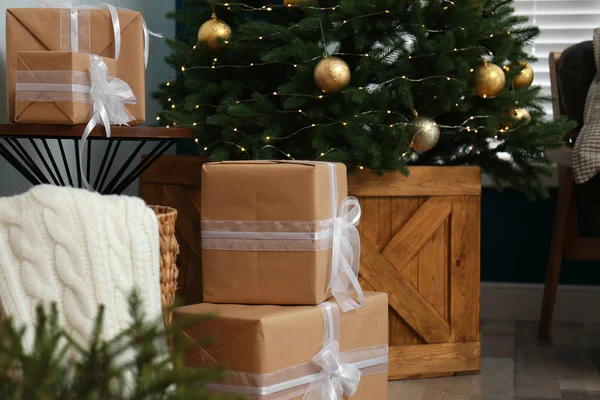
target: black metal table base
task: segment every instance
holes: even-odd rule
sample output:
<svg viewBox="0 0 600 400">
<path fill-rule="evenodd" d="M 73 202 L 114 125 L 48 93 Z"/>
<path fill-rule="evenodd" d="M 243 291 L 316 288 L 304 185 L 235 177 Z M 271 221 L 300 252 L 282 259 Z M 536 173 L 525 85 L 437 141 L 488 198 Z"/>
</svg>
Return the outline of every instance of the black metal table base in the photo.
<svg viewBox="0 0 600 400">
<path fill-rule="evenodd" d="M 123 192 L 163 154 L 176 143 L 177 139 L 94 139 L 90 138 L 87 142 L 85 177 L 94 190 L 102 194 L 119 194 Z M 0 137 L 0 156 L 6 160 L 33 185 L 44 184 L 53 184 L 63 186 L 84 187 L 79 148 L 80 138 L 21 138 L 14 136 Z M 99 168 L 93 177 L 91 172 L 93 151 L 93 143 L 100 141 L 107 142 Z M 117 155 L 124 141 L 140 142 L 121 165 L 116 165 Z M 70 145 L 75 155 L 74 162 L 70 165 L 67 153 Z M 142 159 L 139 154 L 148 143 L 149 153 Z M 57 144 L 58 151 L 53 151 L 50 147 L 53 141 Z"/>
</svg>

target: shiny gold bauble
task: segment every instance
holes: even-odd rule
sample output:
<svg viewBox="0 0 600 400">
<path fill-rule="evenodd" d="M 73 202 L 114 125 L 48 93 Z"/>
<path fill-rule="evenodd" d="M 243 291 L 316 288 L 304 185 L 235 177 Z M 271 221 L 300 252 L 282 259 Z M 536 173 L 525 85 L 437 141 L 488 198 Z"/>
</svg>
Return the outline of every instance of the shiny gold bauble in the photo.
<svg viewBox="0 0 600 400">
<path fill-rule="evenodd" d="M 520 109 L 515 109 L 513 112 L 513 118 L 516 120 L 527 120 L 527 121 L 531 119 L 531 116 L 528 110 L 524 108 L 518 108 Z"/>
<path fill-rule="evenodd" d="M 513 86 L 515 90 L 522 89 L 530 87 L 533 82 L 535 74 L 531 65 L 526 62 L 519 62 L 522 69 L 520 73 L 513 81 Z"/>
<path fill-rule="evenodd" d="M 315 83 L 323 92 L 330 93 L 338 93 L 347 87 L 351 79 L 351 71 L 347 63 L 343 60 L 337 57 L 326 57 L 317 64 L 314 70 L 314 79 Z"/>
<path fill-rule="evenodd" d="M 411 148 L 420 152 L 425 152 L 434 148 L 438 143 L 440 136 L 440 129 L 437 123 L 432 119 L 424 117 L 419 117 L 414 123 L 415 128 L 414 132 L 415 132 Z"/>
<path fill-rule="evenodd" d="M 221 43 L 230 39 L 232 31 L 228 24 L 217 18 L 216 14 L 213 14 L 210 20 L 206 21 L 200 28 L 198 32 L 198 41 L 202 43 L 206 43 L 206 45 L 210 50 L 215 51 L 219 50 Z"/>
<path fill-rule="evenodd" d="M 505 72 L 498 66 L 492 63 L 486 62 L 475 69 L 473 73 L 473 87 L 478 95 L 485 98 L 492 98 L 498 96 L 504 89 L 506 82 Z"/>
</svg>

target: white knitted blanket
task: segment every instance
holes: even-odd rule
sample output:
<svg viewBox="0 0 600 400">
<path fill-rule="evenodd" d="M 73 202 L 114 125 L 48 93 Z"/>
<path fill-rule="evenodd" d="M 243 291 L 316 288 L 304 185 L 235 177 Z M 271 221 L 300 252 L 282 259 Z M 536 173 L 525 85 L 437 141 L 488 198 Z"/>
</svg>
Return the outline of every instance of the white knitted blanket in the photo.
<svg viewBox="0 0 600 400">
<path fill-rule="evenodd" d="M 27 327 L 25 342 L 26 350 L 32 345 L 36 305 L 41 303 L 47 306 L 54 301 L 58 306 L 61 324 L 81 344 L 88 344 L 99 305 L 105 305 L 103 337 L 109 340 L 124 329 L 130 320 L 127 299 L 134 287 L 139 289 L 148 318 L 160 318 L 161 308 L 158 223 L 154 212 L 139 199 L 120 196 L 103 196 L 83 190 L 46 185 L 36 187 L 22 195 L 0 199 L 0 310 L 3 315 L 11 315 L 17 325 Z"/>
</svg>

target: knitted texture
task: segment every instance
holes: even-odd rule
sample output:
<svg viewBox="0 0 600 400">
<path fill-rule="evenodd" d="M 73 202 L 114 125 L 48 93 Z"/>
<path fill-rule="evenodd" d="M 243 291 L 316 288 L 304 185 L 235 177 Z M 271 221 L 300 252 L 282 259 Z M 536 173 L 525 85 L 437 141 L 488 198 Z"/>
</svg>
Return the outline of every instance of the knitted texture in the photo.
<svg viewBox="0 0 600 400">
<path fill-rule="evenodd" d="M 130 320 L 127 299 L 133 288 L 139 289 L 148 319 L 157 320 L 162 317 L 161 304 L 159 258 L 159 229 L 156 215 L 141 199 L 119 196 L 104 196 L 83 190 L 46 185 L 35 187 L 23 195 L 0 199 L 0 310 L 3 316 L 10 315 L 17 325 L 27 327 L 25 343 L 26 349 L 32 345 L 36 306 L 40 303 L 47 307 L 53 302 L 57 304 L 62 325 L 73 338 L 83 344 L 88 342 L 91 336 L 94 319 L 101 304 L 105 305 L 105 321 L 102 334 L 105 339 L 110 339 L 126 328 Z"/>
</svg>

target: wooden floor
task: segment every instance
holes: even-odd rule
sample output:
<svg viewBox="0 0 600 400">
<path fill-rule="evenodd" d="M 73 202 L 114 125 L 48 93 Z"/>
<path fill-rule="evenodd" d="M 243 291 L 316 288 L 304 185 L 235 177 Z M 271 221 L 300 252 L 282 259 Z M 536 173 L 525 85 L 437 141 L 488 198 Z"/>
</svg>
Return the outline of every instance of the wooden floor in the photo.
<svg viewBox="0 0 600 400">
<path fill-rule="evenodd" d="M 389 400 L 537 400 L 553 399 L 574 400 L 600 400 L 600 325 L 566 324 L 555 326 L 553 343 L 540 343 L 537 339 L 537 324 L 529 322 L 500 322 L 484 321 L 481 326 L 482 334 L 482 375 L 395 382 L 389 384 Z"/>
</svg>

